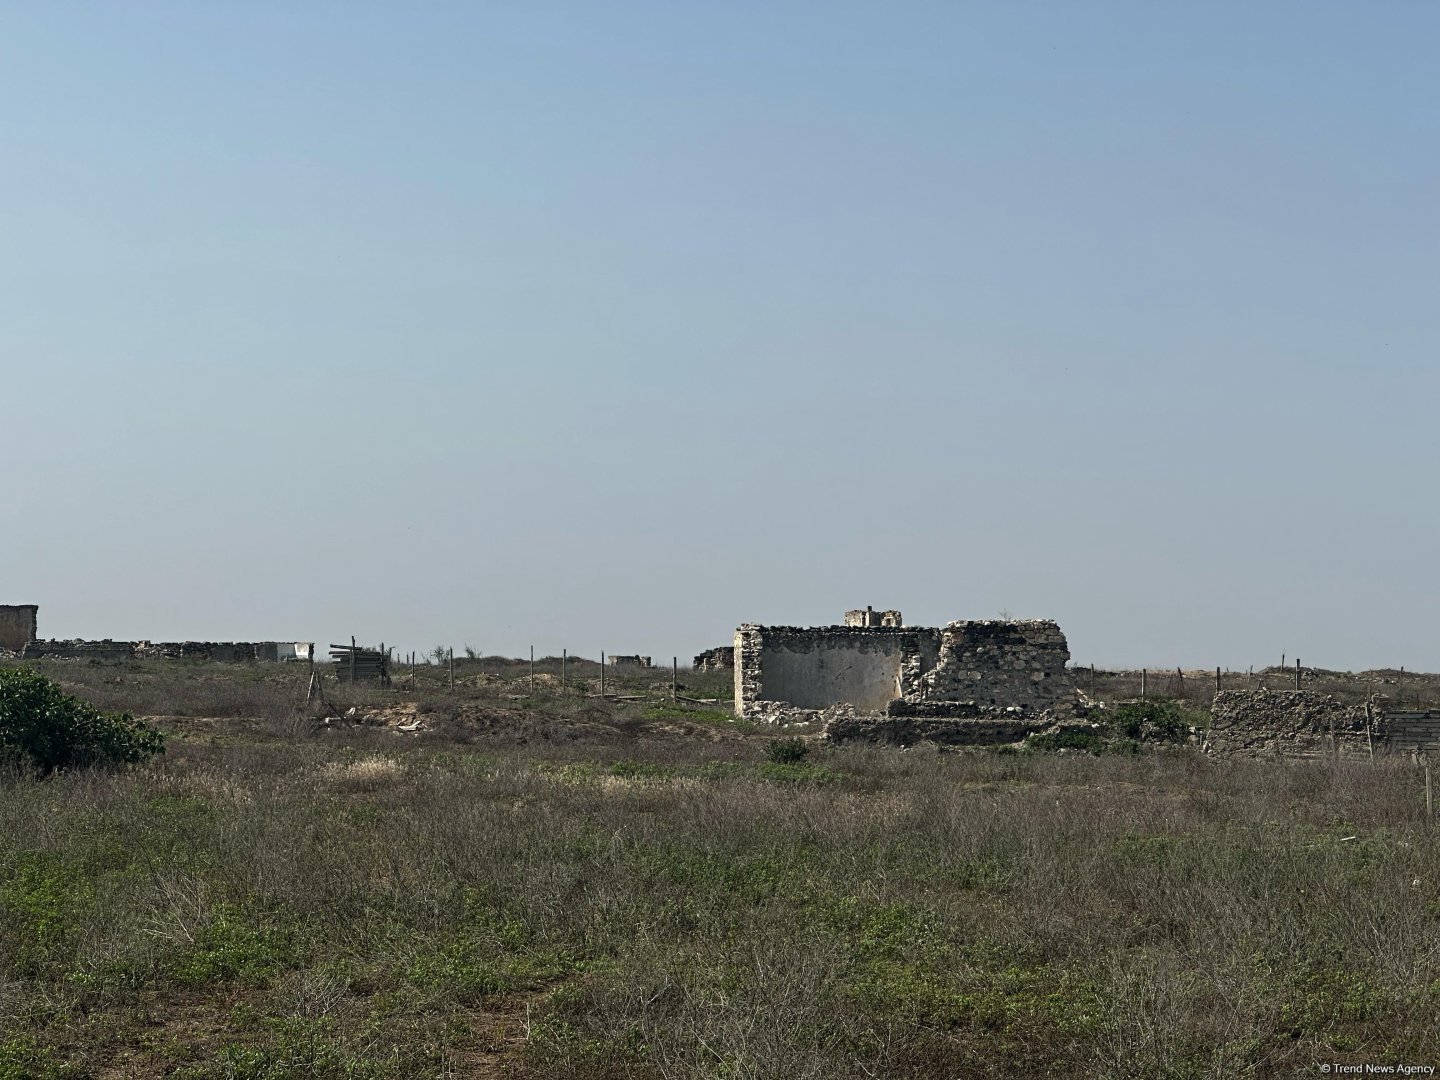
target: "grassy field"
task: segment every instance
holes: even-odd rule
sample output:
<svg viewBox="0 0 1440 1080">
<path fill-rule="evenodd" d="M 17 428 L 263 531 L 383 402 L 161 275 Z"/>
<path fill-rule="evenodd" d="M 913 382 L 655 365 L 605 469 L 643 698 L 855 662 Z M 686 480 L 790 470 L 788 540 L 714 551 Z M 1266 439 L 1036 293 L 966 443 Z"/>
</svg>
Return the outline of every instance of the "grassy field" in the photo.
<svg viewBox="0 0 1440 1080">
<path fill-rule="evenodd" d="M 563 695 L 548 663 L 532 684 L 525 666 L 465 661 L 453 690 L 440 668 L 422 670 L 415 690 L 330 696 L 355 722 L 320 723 L 303 711 L 303 671 L 276 666 L 44 664 L 46 671 L 99 705 L 153 715 L 170 738 L 166 755 L 131 771 L 0 779 L 0 1077 L 678 1077 L 761 1078 L 1042 1076 L 1172 1078 L 1318 1075 L 1317 1062 L 1440 1065 L 1440 844 L 1425 819 L 1423 784 L 1413 763 L 1211 762 L 1184 748 L 1133 757 L 817 747 L 799 763 L 768 760 L 769 733 L 735 728 L 723 705 L 670 702 L 668 671 L 611 685 L 633 700 L 603 702 L 576 692 L 599 672 L 571 667 Z M 681 673 L 682 695 L 722 698 L 727 677 Z"/>
</svg>

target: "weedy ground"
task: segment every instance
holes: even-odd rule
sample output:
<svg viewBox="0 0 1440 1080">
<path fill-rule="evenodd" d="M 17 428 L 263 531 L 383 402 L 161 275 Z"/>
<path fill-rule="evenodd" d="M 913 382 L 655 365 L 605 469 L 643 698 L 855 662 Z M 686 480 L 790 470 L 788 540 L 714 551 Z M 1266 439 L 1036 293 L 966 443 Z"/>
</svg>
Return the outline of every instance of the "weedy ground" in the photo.
<svg viewBox="0 0 1440 1080">
<path fill-rule="evenodd" d="M 1038 1076 L 1180 1078 L 1315 1075 L 1315 1062 L 1440 1062 L 1440 844 L 1425 818 L 1423 783 L 1413 763 L 1212 762 L 1185 748 L 1116 756 L 814 746 L 801 760 L 770 761 L 768 733 L 736 729 L 722 704 L 669 700 L 669 672 L 622 680 L 623 703 L 582 696 L 598 671 L 569 668 L 565 693 L 520 665 L 462 665 L 454 689 L 438 668 L 419 672 L 416 691 L 328 693 L 360 720 L 404 703 L 428 730 L 318 722 L 302 708 L 305 673 L 280 666 L 46 664 L 45 670 L 98 704 L 153 715 L 170 736 L 164 757 L 127 771 L 0 779 L 0 1077 L 652 1077 L 781 1078 Z M 681 674 L 682 696 L 721 698 L 726 677 Z"/>
</svg>

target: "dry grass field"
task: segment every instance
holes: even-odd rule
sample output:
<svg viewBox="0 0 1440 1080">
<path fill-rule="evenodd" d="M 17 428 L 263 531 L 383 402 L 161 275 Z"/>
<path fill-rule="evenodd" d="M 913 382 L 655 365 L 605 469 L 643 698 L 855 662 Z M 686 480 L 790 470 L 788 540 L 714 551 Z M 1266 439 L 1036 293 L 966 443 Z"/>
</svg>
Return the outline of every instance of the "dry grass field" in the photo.
<svg viewBox="0 0 1440 1080">
<path fill-rule="evenodd" d="M 440 668 L 423 669 L 416 689 L 329 694 L 349 719 L 320 723 L 305 712 L 303 668 L 46 663 L 44 670 L 98 706 L 152 716 L 169 738 L 165 755 L 126 771 L 0 777 L 0 1077 L 306 1077 L 965 1078 L 1055 1075 L 1143 1080 L 1318 1075 L 1317 1062 L 1440 1065 L 1440 849 L 1413 763 L 1212 762 L 1185 748 L 1112 756 L 818 746 L 798 763 L 768 760 L 769 733 L 736 728 L 725 707 L 670 702 L 668 672 L 628 676 L 620 702 L 594 699 L 596 665 L 571 665 L 564 694 L 552 663 L 531 684 L 525 665 L 463 661 L 453 690 Z M 728 677 L 680 675 L 684 695 L 722 698 Z"/>
</svg>

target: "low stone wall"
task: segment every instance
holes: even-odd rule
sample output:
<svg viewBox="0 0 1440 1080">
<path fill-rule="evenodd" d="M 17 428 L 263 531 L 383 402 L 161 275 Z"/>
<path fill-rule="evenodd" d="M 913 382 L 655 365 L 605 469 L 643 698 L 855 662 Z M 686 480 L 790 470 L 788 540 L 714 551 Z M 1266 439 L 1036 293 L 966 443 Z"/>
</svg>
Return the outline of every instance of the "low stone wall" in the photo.
<svg viewBox="0 0 1440 1080">
<path fill-rule="evenodd" d="M 35 640 L 28 642 L 20 652 L 20 658 L 25 660 L 48 658 L 113 660 L 126 660 L 134 658 L 136 643 L 122 641 L 61 640 Z"/>
<path fill-rule="evenodd" d="M 87 659 L 112 661 L 158 659 L 191 659 L 225 663 L 274 662 L 283 659 L 306 659 L 313 654 L 313 643 L 281 642 L 167 642 L 95 640 L 30 640 L 18 654 L 22 660 L 50 658 L 55 659 Z"/>
<path fill-rule="evenodd" d="M 1215 696 L 1210 729 L 1204 733 L 1202 745 L 1207 753 L 1222 756 L 1236 755 L 1309 758 L 1333 756 L 1344 757 L 1369 757 L 1372 745 L 1377 751 L 1385 747 L 1385 726 L 1382 718 L 1367 711 L 1366 706 L 1347 704 L 1334 697 L 1306 691 L 1225 690 Z"/>
<path fill-rule="evenodd" d="M 926 742 L 944 745 L 998 745 L 1018 742 L 1053 725 L 1057 719 L 1049 713 L 1035 713 L 1020 709 L 1002 709 L 976 706 L 965 712 L 953 710 L 943 716 L 841 712 L 825 719 L 823 737 L 834 742 L 867 742 L 905 746 Z"/>
</svg>

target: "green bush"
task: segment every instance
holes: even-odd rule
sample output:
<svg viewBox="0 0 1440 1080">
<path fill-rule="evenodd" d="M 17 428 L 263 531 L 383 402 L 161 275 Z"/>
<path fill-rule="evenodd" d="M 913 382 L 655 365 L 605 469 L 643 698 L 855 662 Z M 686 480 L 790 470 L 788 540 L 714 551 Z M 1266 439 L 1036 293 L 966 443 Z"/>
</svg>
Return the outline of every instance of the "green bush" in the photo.
<svg viewBox="0 0 1440 1080">
<path fill-rule="evenodd" d="M 1042 751 L 1073 750 L 1098 754 L 1102 752 L 1105 740 L 1100 734 L 1080 731 L 1063 731 L 1056 733 L 1043 733 L 1031 735 L 1025 742 L 1025 748 Z"/>
<path fill-rule="evenodd" d="M 0 670 L 0 759 L 8 759 L 47 775 L 61 769 L 138 762 L 163 751 L 163 737 L 157 730 L 125 713 L 103 713 L 90 704 L 65 693 L 59 685 L 36 670 L 24 668 Z"/>
<path fill-rule="evenodd" d="M 1152 700 L 1121 704 L 1115 708 L 1106 719 L 1107 724 L 1118 733 L 1132 739 L 1144 738 L 1157 741 L 1182 742 L 1186 740 L 1192 720 L 1190 714 L 1174 701 L 1164 700 Z"/>
<path fill-rule="evenodd" d="M 775 764 L 797 764 L 803 761 L 809 752 L 809 745 L 801 738 L 782 738 L 770 740 L 766 748 L 766 757 L 769 762 Z"/>
</svg>

